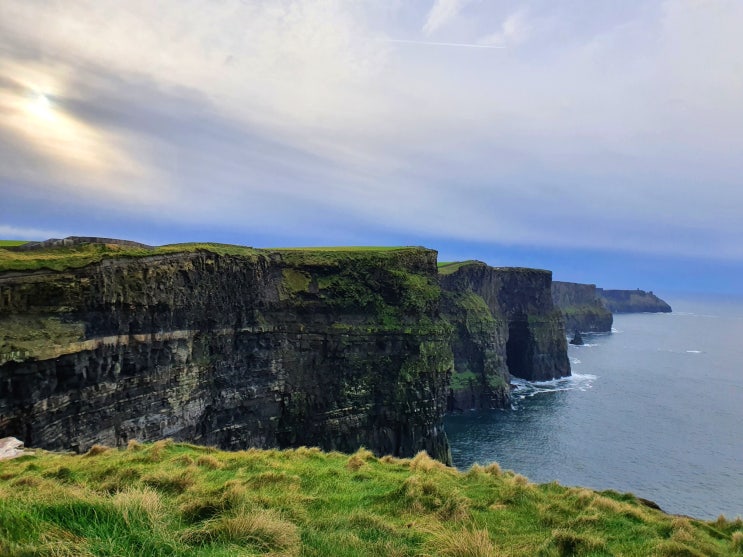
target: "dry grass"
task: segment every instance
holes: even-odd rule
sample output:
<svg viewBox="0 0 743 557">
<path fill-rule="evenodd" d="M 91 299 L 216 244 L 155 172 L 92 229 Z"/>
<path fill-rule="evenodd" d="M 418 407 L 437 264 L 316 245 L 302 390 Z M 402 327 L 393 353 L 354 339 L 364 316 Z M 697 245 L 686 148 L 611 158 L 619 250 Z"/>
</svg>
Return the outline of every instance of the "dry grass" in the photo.
<svg viewBox="0 0 743 557">
<path fill-rule="evenodd" d="M 111 448 L 103 445 L 95 444 L 83 455 L 86 457 L 92 457 L 100 455 L 105 453 L 111 449 Z"/>
<path fill-rule="evenodd" d="M 117 493 L 112 496 L 113 505 L 121 512 L 127 524 L 136 516 L 143 515 L 151 522 L 155 522 L 162 519 L 164 507 L 160 494 L 154 489 L 147 487 L 133 487 Z"/>
<path fill-rule="evenodd" d="M 454 469 L 448 467 L 439 461 L 433 459 L 424 451 L 420 451 L 410 460 L 409 464 L 410 470 L 414 471 L 427 472 L 435 471 L 456 472 Z"/>
<path fill-rule="evenodd" d="M 355 472 L 357 471 L 366 464 L 364 460 L 356 454 L 352 454 L 347 461 L 346 468 L 350 470 Z"/>
<path fill-rule="evenodd" d="M 731 546 L 734 552 L 743 553 L 743 532 L 739 531 L 735 531 L 731 536 Z"/>
<path fill-rule="evenodd" d="M 425 555 L 438 555 L 444 557 L 496 557 L 503 554 L 498 553 L 486 529 L 465 529 L 456 530 L 442 529 L 431 532 L 431 538 L 425 548 L 430 552 Z"/>
<path fill-rule="evenodd" d="M 549 555 L 555 551 L 561 556 L 606 554 L 606 541 L 597 535 L 580 534 L 572 530 L 562 528 L 553 530 L 549 539 L 543 547 L 541 553 Z"/>
<path fill-rule="evenodd" d="M 295 555 L 299 553 L 300 547 L 300 536 L 297 526 L 281 517 L 278 513 L 272 510 L 259 510 L 248 513 L 230 517 L 223 517 L 207 523 L 204 528 L 208 539 L 218 539 L 223 542 L 252 545 L 263 552 L 279 552 L 286 555 Z"/>
<path fill-rule="evenodd" d="M 210 469 L 215 470 L 223 468 L 223 465 L 218 459 L 211 455 L 202 455 L 197 458 L 196 463 L 199 466 L 205 467 Z"/>
</svg>

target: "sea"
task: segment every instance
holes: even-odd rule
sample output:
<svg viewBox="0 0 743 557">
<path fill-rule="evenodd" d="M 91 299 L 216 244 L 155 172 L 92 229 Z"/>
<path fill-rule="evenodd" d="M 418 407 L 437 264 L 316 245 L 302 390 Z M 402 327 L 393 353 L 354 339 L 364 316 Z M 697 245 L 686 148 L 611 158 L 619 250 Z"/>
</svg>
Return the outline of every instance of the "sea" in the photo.
<svg viewBox="0 0 743 557">
<path fill-rule="evenodd" d="M 666 512 L 711 520 L 723 514 L 730 519 L 743 515 L 743 299 L 697 298 L 668 299 L 674 310 L 671 314 L 617 314 L 611 333 L 584 335 L 585 346 L 568 346 L 573 377 L 538 384 L 515 379 L 512 408 L 505 410 L 473 411 L 447 417 L 444 425 L 451 444 L 454 466 L 465 470 L 475 463 L 496 462 L 539 483 L 556 481 L 564 485 L 629 492 L 657 503 Z"/>
</svg>

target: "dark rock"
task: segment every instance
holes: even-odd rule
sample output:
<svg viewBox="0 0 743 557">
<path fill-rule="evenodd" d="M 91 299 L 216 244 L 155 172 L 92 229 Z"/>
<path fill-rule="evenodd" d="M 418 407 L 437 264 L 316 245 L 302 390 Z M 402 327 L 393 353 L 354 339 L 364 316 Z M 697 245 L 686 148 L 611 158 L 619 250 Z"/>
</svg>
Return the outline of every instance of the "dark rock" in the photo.
<svg viewBox="0 0 743 557">
<path fill-rule="evenodd" d="M 363 445 L 377 453 L 410 456 L 423 449 L 444 462 L 451 461 L 443 427 L 452 359 L 449 324 L 441 318 L 435 251 L 416 247 L 396 250 L 346 252 L 258 251 L 245 255 L 225 255 L 207 251 L 105 259 L 75 270 L 0 273 L 0 354 L 12 355 L 0 360 L 0 436 L 12 435 L 35 447 L 84 451 L 96 443 L 119 447 L 131 439 L 149 441 L 168 437 L 231 449 L 316 445 L 327 450 L 353 451 Z"/>
<path fill-rule="evenodd" d="M 589 332 L 610 332 L 613 324 L 613 317 L 611 312 L 605 305 L 598 293 L 599 289 L 595 285 L 552 281 L 552 293 L 553 303 L 564 313 L 566 330 Z"/>
<path fill-rule="evenodd" d="M 658 313 L 658 312 L 667 313 L 672 312 L 671 306 L 651 292 L 647 292 L 639 289 L 635 290 L 608 290 L 598 289 L 598 293 L 607 307 L 614 313 L 641 313 L 645 312 Z"/>
<path fill-rule="evenodd" d="M 573 345 L 583 345 L 584 341 L 579 331 L 575 329 L 574 334 L 572 340 L 570 340 L 570 344 Z"/>
<path fill-rule="evenodd" d="M 492 401 L 494 396 L 500 405 L 507 403 L 509 375 L 531 380 L 547 380 L 571 375 L 562 313 L 553 306 L 551 294 L 551 271 L 519 268 L 494 268 L 480 262 L 467 262 L 441 272 L 441 282 L 446 302 L 444 307 L 448 317 L 456 328 L 453 346 L 455 369 L 452 384 L 456 388 L 459 375 L 459 395 L 451 393 L 450 400 L 474 400 L 476 408 L 484 406 L 481 400 Z"/>
</svg>

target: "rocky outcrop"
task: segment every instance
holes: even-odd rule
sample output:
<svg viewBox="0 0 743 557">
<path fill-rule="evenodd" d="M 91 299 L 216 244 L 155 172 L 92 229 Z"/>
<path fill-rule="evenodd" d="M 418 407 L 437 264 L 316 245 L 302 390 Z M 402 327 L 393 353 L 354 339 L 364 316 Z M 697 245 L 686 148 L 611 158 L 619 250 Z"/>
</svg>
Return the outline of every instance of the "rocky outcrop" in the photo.
<svg viewBox="0 0 743 557">
<path fill-rule="evenodd" d="M 8 460 L 22 456 L 26 453 L 23 449 L 24 443 L 21 441 L 13 437 L 8 437 L 0 439 L 0 461 L 4 460 Z"/>
<path fill-rule="evenodd" d="M 513 268 L 493 268 L 479 261 L 441 266 L 440 279 L 443 291 L 445 314 L 455 327 L 455 339 L 452 344 L 455 365 L 449 406 L 482 407 L 502 405 L 508 398 L 509 375 L 530 380 L 547 380 L 570 375 L 563 315 L 553 305 L 551 295 L 551 272 L 533 269 Z"/>
<path fill-rule="evenodd" d="M 97 442 L 118 447 L 131 439 L 152 440 L 168 437 L 229 449 L 315 445 L 327 450 L 353 451 L 363 444 L 378 454 L 408 456 L 422 450 L 448 463 L 448 444 L 442 428 L 452 356 L 449 324 L 441 318 L 435 251 L 419 248 L 382 250 L 268 251 L 244 249 L 198 249 L 182 252 L 108 256 L 97 262 L 66 270 L 7 271 L 0 274 L 0 436 L 18 436 L 27 446 L 84 451 Z"/>
<path fill-rule="evenodd" d="M 667 313 L 672 311 L 671 306 L 655 295 L 651 291 L 647 292 L 639 289 L 635 290 L 610 290 L 598 289 L 598 293 L 605 305 L 614 313 L 634 313 L 651 312 L 656 313 L 660 312 Z"/>
<path fill-rule="evenodd" d="M 552 281 L 552 297 L 554 305 L 562 311 L 565 317 L 566 331 L 597 332 L 610 332 L 612 327 L 613 319 L 612 313 L 604 304 L 598 293 L 600 289 L 597 289 L 595 285 Z"/>
</svg>

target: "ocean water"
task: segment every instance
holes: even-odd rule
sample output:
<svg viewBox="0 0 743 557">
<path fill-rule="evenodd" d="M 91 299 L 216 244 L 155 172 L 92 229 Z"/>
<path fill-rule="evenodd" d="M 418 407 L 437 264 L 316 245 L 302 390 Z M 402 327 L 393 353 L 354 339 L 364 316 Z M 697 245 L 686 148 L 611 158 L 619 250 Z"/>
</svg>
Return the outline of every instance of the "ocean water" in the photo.
<svg viewBox="0 0 743 557">
<path fill-rule="evenodd" d="M 743 301 L 713 299 L 679 300 L 669 299 L 675 313 L 615 315 L 613 333 L 585 335 L 586 346 L 569 347 L 573 378 L 538 384 L 518 381 L 512 410 L 473 412 L 448 417 L 445 423 L 455 466 L 464 469 L 476 462 L 483 464 L 494 461 L 537 482 L 558 481 L 562 484 L 628 491 L 658 503 L 665 511 L 708 519 L 724 514 L 730 519 L 743 514 Z"/>
</svg>

